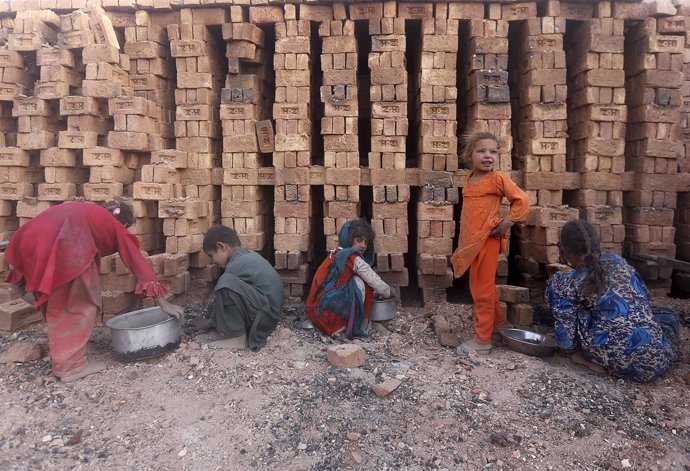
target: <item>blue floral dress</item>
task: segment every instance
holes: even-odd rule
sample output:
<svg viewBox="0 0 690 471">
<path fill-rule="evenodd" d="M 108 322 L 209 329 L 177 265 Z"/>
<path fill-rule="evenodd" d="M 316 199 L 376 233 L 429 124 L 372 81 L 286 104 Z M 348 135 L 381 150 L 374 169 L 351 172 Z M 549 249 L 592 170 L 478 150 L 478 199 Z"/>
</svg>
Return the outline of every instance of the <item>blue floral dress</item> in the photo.
<svg viewBox="0 0 690 471">
<path fill-rule="evenodd" d="M 582 294 L 581 283 L 587 272 L 587 267 L 580 267 L 569 273 L 555 273 L 548 281 L 545 298 L 555 318 L 556 339 L 560 347 L 566 349 L 581 349 L 585 358 L 602 366 L 615 375 L 639 382 L 649 382 L 658 378 L 678 357 L 679 322 L 671 310 L 651 305 L 647 288 L 637 272 L 620 256 L 607 253 L 601 255 L 600 261 L 610 280 L 610 286 L 607 292 L 598 299 L 589 299 Z"/>
</svg>

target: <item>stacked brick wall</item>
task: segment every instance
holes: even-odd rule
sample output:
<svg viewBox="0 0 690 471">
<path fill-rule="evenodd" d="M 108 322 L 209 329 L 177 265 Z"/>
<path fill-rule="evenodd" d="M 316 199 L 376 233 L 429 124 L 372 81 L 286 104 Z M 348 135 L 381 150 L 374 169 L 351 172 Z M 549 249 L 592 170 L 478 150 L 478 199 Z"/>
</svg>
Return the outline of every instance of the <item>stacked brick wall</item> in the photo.
<svg viewBox="0 0 690 471">
<path fill-rule="evenodd" d="M 502 140 L 498 165 L 527 191 L 532 207 L 527 223 L 514 229 L 511 253 L 501 256 L 496 282 L 520 282 L 538 299 L 547 276 L 559 268 L 558 231 L 566 221 L 580 217 L 596 225 L 606 250 L 626 254 L 645 277 L 654 293 L 667 293 L 673 277 L 684 279 L 665 265 L 634 259 L 639 252 L 690 261 L 690 129 L 688 124 L 690 88 L 688 6 L 665 1 L 637 2 L 558 1 L 305 3 L 217 0 L 211 5 L 185 0 L 64 0 L 14 0 L 0 4 L 0 231 L 5 241 L 22 225 L 52 205 L 81 198 L 100 203 L 116 195 L 132 201 L 137 223 L 131 228 L 159 278 L 177 294 L 212 281 L 217 272 L 201 249 L 204 231 L 218 222 L 236 228 L 244 245 L 263 254 L 282 274 L 288 299 L 303 299 L 313 270 L 337 243 L 337 233 L 349 217 L 369 217 L 376 232 L 377 270 L 394 288 L 414 290 L 426 301 L 444 301 L 449 290 L 457 290 L 447 260 L 456 247 L 462 185 L 469 168 L 459 160 L 461 134 L 469 130 L 490 130 Z M 132 277 L 117 255 L 105 258 L 101 266 L 106 317 L 129 308 L 135 300 Z M 15 328 L 31 317 L 29 308 L 2 291 L 0 311 L 7 321 L 0 328 Z"/>
</svg>

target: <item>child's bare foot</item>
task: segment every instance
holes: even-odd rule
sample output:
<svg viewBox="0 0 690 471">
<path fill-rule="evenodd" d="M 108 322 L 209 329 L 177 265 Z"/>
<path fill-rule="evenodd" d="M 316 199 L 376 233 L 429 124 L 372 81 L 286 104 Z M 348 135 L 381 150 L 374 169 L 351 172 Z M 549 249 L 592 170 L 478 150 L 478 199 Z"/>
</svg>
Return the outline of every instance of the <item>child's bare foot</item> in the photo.
<svg viewBox="0 0 690 471">
<path fill-rule="evenodd" d="M 571 360 L 575 363 L 584 366 L 597 373 L 601 374 L 605 373 L 605 369 L 601 366 L 586 359 L 582 353 L 583 352 L 577 352 L 571 356 Z"/>
<path fill-rule="evenodd" d="M 59 378 L 61 382 L 67 383 L 76 381 L 89 375 L 97 373 L 106 369 L 105 363 L 98 361 L 90 361 L 84 369 L 72 375 Z"/>
<path fill-rule="evenodd" d="M 237 337 L 219 340 L 211 342 L 210 344 L 217 348 L 225 348 L 233 350 L 240 350 L 248 348 L 247 337 L 246 333 L 244 335 Z"/>
<path fill-rule="evenodd" d="M 213 326 L 211 320 L 206 318 L 198 318 L 192 319 L 189 323 L 190 327 L 195 330 L 202 330 L 200 331 L 210 330 Z"/>
</svg>

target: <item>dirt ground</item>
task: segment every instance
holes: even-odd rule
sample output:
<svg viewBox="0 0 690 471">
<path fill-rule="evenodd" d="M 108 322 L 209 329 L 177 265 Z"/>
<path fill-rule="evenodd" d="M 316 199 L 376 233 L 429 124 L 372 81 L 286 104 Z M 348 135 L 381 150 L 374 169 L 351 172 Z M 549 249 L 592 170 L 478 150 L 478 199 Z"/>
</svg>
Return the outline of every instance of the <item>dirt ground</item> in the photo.
<svg viewBox="0 0 690 471">
<path fill-rule="evenodd" d="M 126 364 L 113 360 L 107 328 L 98 326 L 89 345 L 90 356 L 107 361 L 108 370 L 72 384 L 54 382 L 47 357 L 33 362 L 0 366 L 0 470 L 343 470 L 352 469 L 385 470 L 690 470 L 690 378 L 689 301 L 663 299 L 656 302 L 674 306 L 683 318 L 682 358 L 661 380 L 651 385 L 639 385 L 588 372 L 561 354 L 541 360 L 497 347 L 489 358 L 460 357 L 437 343 L 429 320 L 434 314 L 455 315 L 455 324 L 469 334 L 471 306 L 455 304 L 433 305 L 424 309 L 402 308 L 394 320 L 378 325 L 372 337 L 356 342 L 366 350 L 366 362 L 360 369 L 335 369 L 326 362 L 326 349 L 336 341 L 298 327 L 299 307 L 290 308 L 266 347 L 258 352 L 234 352 L 209 348 L 185 328 L 181 346 L 176 351 L 152 360 Z M 0 354 L 17 341 L 47 342 L 42 326 L 32 330 L 0 337 Z M 375 396 L 368 385 L 390 377 L 398 378 L 403 384 L 385 399 Z M 201 308 L 190 311 L 186 321 L 203 313 Z"/>
</svg>

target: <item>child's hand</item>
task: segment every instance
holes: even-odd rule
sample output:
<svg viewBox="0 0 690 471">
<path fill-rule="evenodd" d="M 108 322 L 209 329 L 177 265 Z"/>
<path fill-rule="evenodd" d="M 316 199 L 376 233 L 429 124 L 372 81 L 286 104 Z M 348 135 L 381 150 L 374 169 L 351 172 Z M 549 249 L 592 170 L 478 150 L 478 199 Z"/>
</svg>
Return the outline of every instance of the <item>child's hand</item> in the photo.
<svg viewBox="0 0 690 471">
<path fill-rule="evenodd" d="M 513 222 L 509 220 L 504 219 L 491 231 L 490 236 L 495 237 L 502 237 L 512 228 Z"/>
<path fill-rule="evenodd" d="M 156 298 L 157 303 L 163 312 L 175 317 L 179 320 L 183 319 L 184 314 L 184 310 L 181 306 L 175 305 L 162 298 Z"/>
</svg>

